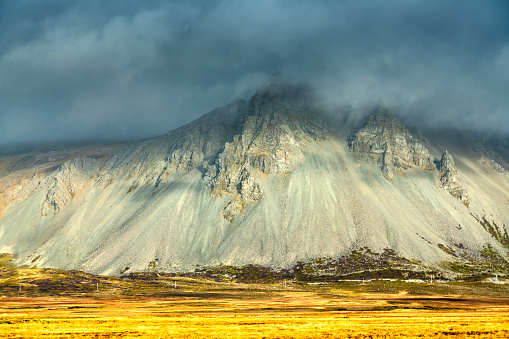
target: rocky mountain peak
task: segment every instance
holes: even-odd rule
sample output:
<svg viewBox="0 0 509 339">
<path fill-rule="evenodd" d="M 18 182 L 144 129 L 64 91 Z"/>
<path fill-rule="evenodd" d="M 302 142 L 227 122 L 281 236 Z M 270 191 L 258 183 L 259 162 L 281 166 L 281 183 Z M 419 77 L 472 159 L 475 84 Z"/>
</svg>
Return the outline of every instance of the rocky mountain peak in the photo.
<svg viewBox="0 0 509 339">
<path fill-rule="evenodd" d="M 350 139 L 349 145 L 352 155 L 356 158 L 369 164 L 380 167 L 382 174 L 388 179 L 392 179 L 393 175 L 417 167 L 433 173 L 435 169 L 433 161 L 426 147 L 402 125 L 396 117 L 384 106 L 378 106 L 368 118 L 362 128 L 353 135 Z M 468 195 L 462 184 L 462 179 L 455 167 L 453 158 L 449 152 L 445 151 L 440 160 L 434 161 L 439 173 L 440 187 L 447 191 L 468 207 L 469 203 Z"/>
<path fill-rule="evenodd" d="M 225 144 L 224 149 L 213 164 L 209 165 L 205 178 L 210 187 L 212 196 L 220 196 L 232 193 L 237 194 L 224 210 L 224 216 L 226 220 L 233 221 L 236 215 L 240 214 L 249 202 L 259 202 L 263 196 L 263 192 L 258 182 L 257 173 L 269 174 L 288 174 L 294 171 L 302 165 L 305 159 L 304 151 L 308 142 L 326 139 L 328 132 L 327 124 L 320 119 L 320 112 L 314 105 L 314 94 L 306 84 L 290 82 L 277 73 L 266 84 L 261 87 L 251 99 L 245 114 L 242 119 L 241 131 L 229 142 Z"/>
<path fill-rule="evenodd" d="M 273 119 L 273 123 L 279 123 L 284 122 L 285 118 L 292 117 L 294 118 L 303 115 L 316 114 L 313 104 L 316 100 L 315 95 L 310 86 L 305 83 L 292 80 L 278 73 L 272 76 L 268 81 L 259 88 L 251 99 L 247 111 L 245 115 L 245 119 L 255 115 L 262 116 L 268 116 Z"/>
<path fill-rule="evenodd" d="M 404 127 L 396 117 L 390 112 L 389 108 L 382 104 L 379 104 L 375 109 L 372 114 L 370 114 L 366 122 L 366 126 L 387 127 L 395 128 L 400 129 L 404 129 Z"/>
<path fill-rule="evenodd" d="M 209 186 L 211 198 L 234 195 L 223 211 L 224 218 L 230 222 L 243 211 L 245 206 L 262 200 L 264 193 L 259 182 L 260 175 L 283 175 L 291 173 L 300 167 L 305 159 L 304 151 L 309 143 L 327 138 L 329 132 L 328 125 L 320 117 L 320 110 L 316 107 L 313 92 L 306 84 L 291 81 L 279 74 L 274 74 L 270 80 L 259 88 L 248 103 L 240 100 L 215 110 L 192 122 L 159 138 L 148 142 L 146 146 L 140 146 L 136 153 L 144 157 L 144 161 L 136 168 L 129 170 L 128 177 L 138 176 L 128 192 L 154 181 L 157 190 L 165 186 L 171 173 L 192 171 L 198 169 L 202 172 L 205 183 Z"/>
<path fill-rule="evenodd" d="M 350 139 L 349 146 L 353 156 L 368 163 L 381 168 L 383 174 L 387 179 L 391 179 L 395 173 L 402 172 L 413 167 L 418 167 L 430 171 L 434 168 L 433 163 L 428 151 L 399 121 L 385 106 L 378 106 L 368 118 L 365 123 Z"/>
</svg>

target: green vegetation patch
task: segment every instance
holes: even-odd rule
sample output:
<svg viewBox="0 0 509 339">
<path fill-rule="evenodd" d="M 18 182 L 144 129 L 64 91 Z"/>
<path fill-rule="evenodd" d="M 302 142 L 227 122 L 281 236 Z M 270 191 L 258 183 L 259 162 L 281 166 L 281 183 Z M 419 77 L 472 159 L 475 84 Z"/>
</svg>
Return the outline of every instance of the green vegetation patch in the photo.
<svg viewBox="0 0 509 339">
<path fill-rule="evenodd" d="M 507 248 L 509 248 L 509 236 L 505 227 L 505 224 L 502 229 L 493 221 L 491 224 L 487 219 L 484 215 L 480 220 L 476 215 L 472 214 L 471 214 L 483 227 L 490 235 L 502 245 Z"/>
<path fill-rule="evenodd" d="M 437 244 L 437 245 L 441 250 L 450 255 L 456 257 L 457 255 L 455 251 L 449 247 L 445 245 L 441 244 Z"/>
<path fill-rule="evenodd" d="M 442 263 L 442 267 L 457 273 L 464 275 L 461 279 L 464 280 L 479 281 L 487 278 L 492 277 L 496 274 L 501 275 L 509 275 L 509 263 L 505 257 L 489 244 L 485 244 L 480 252 L 478 256 L 465 256 L 455 261 Z"/>
<path fill-rule="evenodd" d="M 0 268 L 12 269 L 16 267 L 16 266 L 13 262 L 14 257 L 12 254 L 6 253 L 1 253 L 0 256 Z"/>
<path fill-rule="evenodd" d="M 278 270 L 258 265 L 249 264 L 242 266 L 224 266 L 222 265 L 214 267 L 206 267 L 197 269 L 194 273 L 199 276 L 218 281 L 234 281 L 244 283 L 273 283 L 287 279 L 293 279 L 293 273 L 289 270 L 278 269 Z"/>
<path fill-rule="evenodd" d="M 344 279 L 410 279 L 424 279 L 432 275 L 438 277 L 442 274 L 437 271 L 424 266 L 420 262 L 399 256 L 393 249 L 386 249 L 381 253 L 374 252 L 368 248 L 361 248 L 350 253 L 350 254 L 336 258 L 322 258 L 314 259 L 304 262 L 299 262 L 294 266 L 293 271 L 296 279 L 300 281 L 332 281 Z"/>
</svg>

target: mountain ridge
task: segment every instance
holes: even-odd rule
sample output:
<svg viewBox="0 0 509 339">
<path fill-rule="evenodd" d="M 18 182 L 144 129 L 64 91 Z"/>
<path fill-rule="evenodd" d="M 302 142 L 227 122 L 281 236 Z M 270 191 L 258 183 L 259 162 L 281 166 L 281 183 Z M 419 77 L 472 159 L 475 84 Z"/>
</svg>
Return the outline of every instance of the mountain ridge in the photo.
<svg viewBox="0 0 509 339">
<path fill-rule="evenodd" d="M 17 253 L 22 264 L 78 269 L 105 274 L 147 270 L 156 259 L 158 269 L 170 271 L 191 270 L 198 265 L 239 264 L 258 264 L 276 267 L 289 267 L 299 260 L 343 255 L 360 247 L 381 251 L 389 247 L 404 256 L 443 269 L 443 262 L 476 257 L 487 244 L 507 259 L 507 248 L 503 240 L 509 224 L 509 184 L 500 152 L 481 142 L 469 144 L 441 137 L 427 138 L 417 137 L 383 106 L 376 108 L 356 130 L 341 130 L 316 103 L 312 90 L 304 85 L 289 85 L 277 76 L 257 91 L 249 101 L 235 101 L 163 136 L 129 144 L 93 148 L 61 157 L 50 166 L 46 160 L 37 166 L 11 171 L 1 178 L 0 252 Z M 5 158 L 0 158 L 0 167 L 13 168 Z"/>
</svg>

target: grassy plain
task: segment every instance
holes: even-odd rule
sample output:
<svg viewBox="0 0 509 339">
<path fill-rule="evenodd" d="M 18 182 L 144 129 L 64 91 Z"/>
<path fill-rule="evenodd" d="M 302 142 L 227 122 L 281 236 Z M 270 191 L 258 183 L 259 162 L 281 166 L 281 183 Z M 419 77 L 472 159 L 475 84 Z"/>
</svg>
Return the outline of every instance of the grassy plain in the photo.
<svg viewBox="0 0 509 339">
<path fill-rule="evenodd" d="M 352 281 L 321 283 L 298 283 L 290 280 L 256 284 L 220 282 L 198 277 L 174 276 L 153 273 L 136 275 L 126 278 L 94 276 L 89 274 L 48 269 L 23 269 L 6 266 L 0 271 L 0 337 L 5 338 L 137 338 L 141 337 L 180 338 L 433 338 L 509 338 L 509 285 L 475 281 L 471 282 L 408 282 L 396 280 Z"/>
</svg>

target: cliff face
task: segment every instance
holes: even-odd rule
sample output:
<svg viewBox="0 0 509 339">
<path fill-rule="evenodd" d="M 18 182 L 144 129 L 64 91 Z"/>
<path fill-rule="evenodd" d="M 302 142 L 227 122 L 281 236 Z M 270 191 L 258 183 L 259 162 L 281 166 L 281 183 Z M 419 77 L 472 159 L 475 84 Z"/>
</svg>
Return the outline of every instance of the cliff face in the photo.
<svg viewBox="0 0 509 339">
<path fill-rule="evenodd" d="M 404 256 L 439 267 L 443 261 L 451 260 L 451 253 L 475 257 L 486 243 L 504 255 L 506 227 L 509 223 L 509 181 L 506 174 L 504 156 L 488 145 L 472 147 L 461 141 L 424 140 L 409 131 L 385 108 L 378 107 L 359 130 L 347 132 L 335 128 L 315 103 L 313 92 L 306 86 L 289 83 L 276 76 L 257 91 L 249 102 L 239 101 L 213 111 L 193 122 L 158 138 L 114 146 L 97 146 L 73 150 L 62 148 L 52 153 L 0 156 L 0 252 L 17 253 L 21 264 L 79 269 L 106 274 L 145 270 L 157 263 L 157 269 L 173 271 L 189 270 L 199 265 L 233 264 L 240 265 L 249 263 L 279 267 L 293 265 L 297 260 L 341 255 L 361 247 L 382 251 L 389 247 Z M 491 153 L 497 162 L 478 159 Z"/>
<path fill-rule="evenodd" d="M 411 168 L 420 168 L 429 172 L 434 172 L 435 166 L 439 173 L 438 177 L 441 187 L 468 207 L 469 203 L 468 194 L 464 188 L 462 179 L 455 166 L 453 157 L 446 151 L 440 159 L 433 159 L 427 148 L 414 137 L 386 107 L 377 107 L 368 118 L 363 126 L 350 138 L 349 147 L 352 154 L 358 161 L 367 163 L 380 168 L 386 179 L 390 180 L 398 173 L 402 173 Z"/>
<path fill-rule="evenodd" d="M 469 203 L 468 195 L 466 191 L 463 187 L 463 181 L 456 168 L 452 156 L 446 151 L 443 155 L 439 162 L 437 160 L 437 167 L 439 171 L 440 181 L 441 187 L 447 191 L 453 196 L 460 200 L 464 205 L 468 207 Z"/>
<path fill-rule="evenodd" d="M 434 168 L 433 163 L 428 151 L 385 107 L 378 107 L 358 132 L 354 134 L 350 141 L 349 146 L 352 153 L 355 157 L 373 165 L 380 167 L 384 176 L 388 179 L 392 179 L 395 173 L 400 173 L 405 171 L 410 168 L 419 167 L 431 172 Z"/>
<path fill-rule="evenodd" d="M 223 150 L 212 164 L 207 166 L 207 171 L 204 178 L 210 188 L 212 197 L 218 197 L 234 193 L 234 197 L 224 209 L 223 216 L 228 221 L 233 221 L 236 215 L 241 214 L 248 202 L 258 203 L 263 197 L 263 192 L 259 183 L 259 176 L 272 174 L 285 175 L 290 174 L 301 166 L 305 160 L 304 151 L 309 142 L 321 140 L 327 138 L 328 130 L 325 123 L 321 121 L 318 114 L 313 106 L 314 99 L 311 90 L 304 86 L 288 85 L 281 83 L 279 79 L 273 79 L 270 83 L 258 90 L 251 100 L 242 121 L 242 129 L 231 141 L 226 143 Z"/>
</svg>

